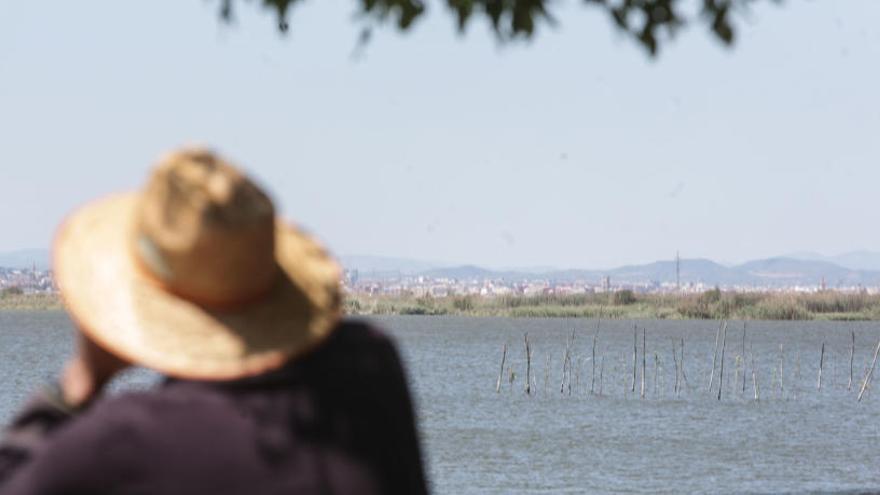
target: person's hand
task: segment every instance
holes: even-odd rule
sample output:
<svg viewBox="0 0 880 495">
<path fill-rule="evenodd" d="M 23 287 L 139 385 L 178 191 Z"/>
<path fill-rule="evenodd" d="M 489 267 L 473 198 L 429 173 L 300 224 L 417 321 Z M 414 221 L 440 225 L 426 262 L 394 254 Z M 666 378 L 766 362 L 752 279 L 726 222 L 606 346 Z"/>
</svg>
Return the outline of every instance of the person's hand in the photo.
<svg viewBox="0 0 880 495">
<path fill-rule="evenodd" d="M 96 397 L 115 374 L 129 366 L 129 363 L 101 347 L 81 331 L 77 331 L 77 347 L 76 354 L 67 362 L 61 376 L 60 385 L 65 402 L 72 407 L 80 407 Z"/>
</svg>

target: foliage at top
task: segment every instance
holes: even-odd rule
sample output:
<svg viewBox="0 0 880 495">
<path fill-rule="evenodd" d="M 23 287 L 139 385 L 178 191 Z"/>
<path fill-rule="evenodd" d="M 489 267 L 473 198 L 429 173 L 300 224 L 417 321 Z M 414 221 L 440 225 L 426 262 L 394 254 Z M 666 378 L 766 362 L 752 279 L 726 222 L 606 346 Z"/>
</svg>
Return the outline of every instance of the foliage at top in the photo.
<svg viewBox="0 0 880 495">
<path fill-rule="evenodd" d="M 636 41 L 652 56 L 657 54 L 661 42 L 671 39 L 680 28 L 692 21 L 704 24 L 715 37 L 727 46 L 734 42 L 735 32 L 731 19 L 733 13 L 745 11 L 753 0 L 582 0 L 584 4 L 604 11 L 613 25 Z M 501 42 L 519 38 L 532 38 L 541 24 L 553 25 L 557 22 L 552 12 L 553 3 L 549 0 L 446 0 L 446 6 L 454 18 L 459 31 L 463 33 L 474 18 L 486 21 Z M 402 31 L 409 30 L 428 10 L 423 0 L 357 0 L 359 10 L 370 22 L 364 28 L 362 40 L 368 40 L 373 25 L 391 22 Z M 289 11 L 302 0 L 261 0 L 262 5 L 274 11 L 280 31 L 287 32 Z M 227 21 L 233 18 L 235 0 L 221 0 L 221 17 Z M 699 12 L 685 12 L 688 4 L 699 5 Z"/>
</svg>

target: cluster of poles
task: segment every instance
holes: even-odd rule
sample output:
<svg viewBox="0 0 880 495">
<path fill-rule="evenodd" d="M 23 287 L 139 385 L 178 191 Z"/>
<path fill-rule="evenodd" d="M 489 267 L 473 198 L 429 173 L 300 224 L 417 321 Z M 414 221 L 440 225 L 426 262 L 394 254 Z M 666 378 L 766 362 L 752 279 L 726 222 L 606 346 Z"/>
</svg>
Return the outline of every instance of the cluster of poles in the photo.
<svg viewBox="0 0 880 495">
<path fill-rule="evenodd" d="M 563 349 L 559 393 L 571 395 L 573 384 L 575 390 L 579 389 L 582 365 L 587 360 L 592 365 L 589 386 L 589 395 L 603 395 L 605 371 L 605 352 L 597 353 L 600 321 L 592 338 L 590 357 L 575 358 L 575 330 L 567 337 Z M 759 372 L 751 342 L 747 353 L 747 328 L 744 322 L 741 333 L 740 352 L 734 359 L 733 391 L 744 397 L 749 387 L 754 400 L 760 400 Z M 647 330 L 634 325 L 631 367 L 631 375 L 624 382 L 625 392 L 635 394 L 637 390 L 641 398 L 646 398 L 646 385 L 648 374 Z M 706 385 L 706 393 L 720 401 L 723 397 L 725 377 L 729 378 L 730 371 L 725 375 L 725 365 L 728 348 L 728 322 L 721 323 L 716 333 L 712 365 Z M 685 355 L 685 339 L 681 338 L 670 338 L 674 370 L 673 394 L 678 398 L 684 389 L 699 390 L 702 385 L 689 381 L 686 370 Z M 523 336 L 525 364 L 524 392 L 528 395 L 536 394 L 538 378 L 533 371 L 534 350 L 527 331 Z M 501 363 L 495 387 L 497 393 L 501 393 L 505 380 L 512 390 L 518 375 L 508 364 L 508 342 L 502 345 Z M 880 340 L 874 348 L 870 365 L 866 367 L 858 386 L 857 402 L 861 402 L 871 383 L 880 350 Z M 820 392 L 823 387 L 823 376 L 827 369 L 826 344 L 823 340 L 819 353 L 816 387 Z M 784 346 L 779 344 L 780 360 L 774 370 L 774 380 L 784 394 L 785 361 Z M 854 384 L 855 331 L 852 331 L 849 358 L 849 375 L 847 390 L 852 391 Z M 662 375 L 660 353 L 653 352 L 653 390 L 657 393 L 660 389 L 657 382 Z M 550 391 L 551 357 L 548 352 L 544 370 L 544 391 Z M 797 375 L 800 376 L 800 353 L 796 358 Z M 749 378 L 746 373 L 748 363 L 751 373 Z"/>
</svg>

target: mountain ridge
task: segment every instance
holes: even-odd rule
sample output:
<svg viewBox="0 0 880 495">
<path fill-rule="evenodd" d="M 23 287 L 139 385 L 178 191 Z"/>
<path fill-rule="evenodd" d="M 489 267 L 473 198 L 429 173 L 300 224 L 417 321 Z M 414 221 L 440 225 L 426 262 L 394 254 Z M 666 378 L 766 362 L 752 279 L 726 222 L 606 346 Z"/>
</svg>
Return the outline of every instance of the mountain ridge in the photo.
<svg viewBox="0 0 880 495">
<path fill-rule="evenodd" d="M 880 286 L 880 254 L 869 251 L 855 251 L 832 257 L 805 252 L 748 261 L 728 266 L 706 258 L 681 259 L 679 263 L 680 282 L 707 285 L 785 287 L 800 285 L 817 286 L 824 280 L 828 287 Z M 433 278 L 464 279 L 489 279 L 513 281 L 546 280 L 557 282 L 582 282 L 601 283 L 604 277 L 610 277 L 612 284 L 671 283 L 676 282 L 676 260 L 661 260 L 648 263 L 625 265 L 608 269 L 588 269 L 576 268 L 566 269 L 548 268 L 542 270 L 535 267 L 494 269 L 472 264 L 453 264 L 415 259 L 382 256 L 351 255 L 339 257 L 340 263 L 348 270 L 357 269 L 362 279 L 388 279 L 421 276 Z M 49 268 L 49 251 L 44 249 L 23 249 L 0 254 L 0 267 L 24 269 L 36 265 L 40 270 Z M 878 269 L 852 268 L 855 259 L 872 266 L 876 255 Z M 835 257 L 850 260 L 850 267 L 834 262 Z"/>
<path fill-rule="evenodd" d="M 682 259 L 679 263 L 680 283 L 727 286 L 783 287 L 799 286 L 817 286 L 824 282 L 829 287 L 880 286 L 880 271 L 870 270 L 852 270 L 827 261 L 811 261 L 780 257 L 749 261 L 730 268 L 708 259 Z M 433 278 L 517 280 L 547 280 L 557 282 L 569 282 L 580 281 L 598 283 L 607 275 L 613 284 L 676 283 L 676 261 L 657 261 L 641 265 L 629 265 L 607 270 L 570 269 L 539 273 L 512 271 L 496 271 L 471 265 L 464 265 L 435 269 L 417 274 Z"/>
</svg>

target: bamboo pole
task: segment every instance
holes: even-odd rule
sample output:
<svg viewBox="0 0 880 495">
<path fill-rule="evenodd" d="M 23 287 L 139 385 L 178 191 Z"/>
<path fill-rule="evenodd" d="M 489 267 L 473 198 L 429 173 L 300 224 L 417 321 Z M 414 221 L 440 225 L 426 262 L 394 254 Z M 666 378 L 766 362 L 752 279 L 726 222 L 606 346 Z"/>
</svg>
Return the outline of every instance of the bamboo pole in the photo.
<svg viewBox="0 0 880 495">
<path fill-rule="evenodd" d="M 824 340 L 821 347 L 820 356 L 820 360 L 818 374 L 817 386 L 817 390 L 821 391 L 822 387 L 822 377 L 824 365 L 825 346 L 825 342 Z"/>
<path fill-rule="evenodd" d="M 851 347 L 850 364 L 849 381 L 847 387 L 848 392 L 852 389 L 853 377 L 854 347 L 855 349 L 855 336 L 854 329 L 851 333 Z"/>
<path fill-rule="evenodd" d="M 880 353 L 880 341 L 878 341 L 873 357 L 871 366 L 866 376 L 861 388 L 860 392 L 858 396 L 858 402 L 861 402 L 863 396 L 868 386 L 873 374 L 878 356 L 878 353 Z"/>
<path fill-rule="evenodd" d="M 599 384 L 599 390 L 598 395 L 602 397 L 603 389 L 604 365 L 605 355 L 604 357 L 604 353 L 601 357 L 600 371 Z"/>
<path fill-rule="evenodd" d="M 506 341 L 503 345 L 503 351 L 500 370 L 499 373 L 496 385 L 496 393 L 500 393 L 500 389 L 503 376 L 504 367 L 506 359 L 507 349 L 507 345 Z"/>
<path fill-rule="evenodd" d="M 531 395 L 531 351 L 530 344 L 528 338 L 528 331 L 524 335 L 524 342 L 526 354 L 527 366 L 527 370 L 525 387 L 525 391 L 527 395 Z"/>
<path fill-rule="evenodd" d="M 725 326 L 722 339 L 723 341 L 722 345 L 721 358 L 719 373 L 719 386 L 717 398 L 720 401 L 722 398 L 723 383 L 724 373 L 725 353 L 726 347 L 726 326 Z"/>
<path fill-rule="evenodd" d="M 718 348 L 720 335 L 722 331 L 722 327 L 726 332 L 726 321 L 721 323 L 716 333 L 715 346 L 713 355 L 712 368 L 710 375 L 709 383 L 707 388 L 707 392 L 711 392 L 714 379 L 715 372 L 718 353 Z"/>
<path fill-rule="evenodd" d="M 641 386 L 641 390 L 640 397 L 645 399 L 646 383 L 646 328 L 643 328 L 642 356 L 642 367 Z"/>
</svg>

